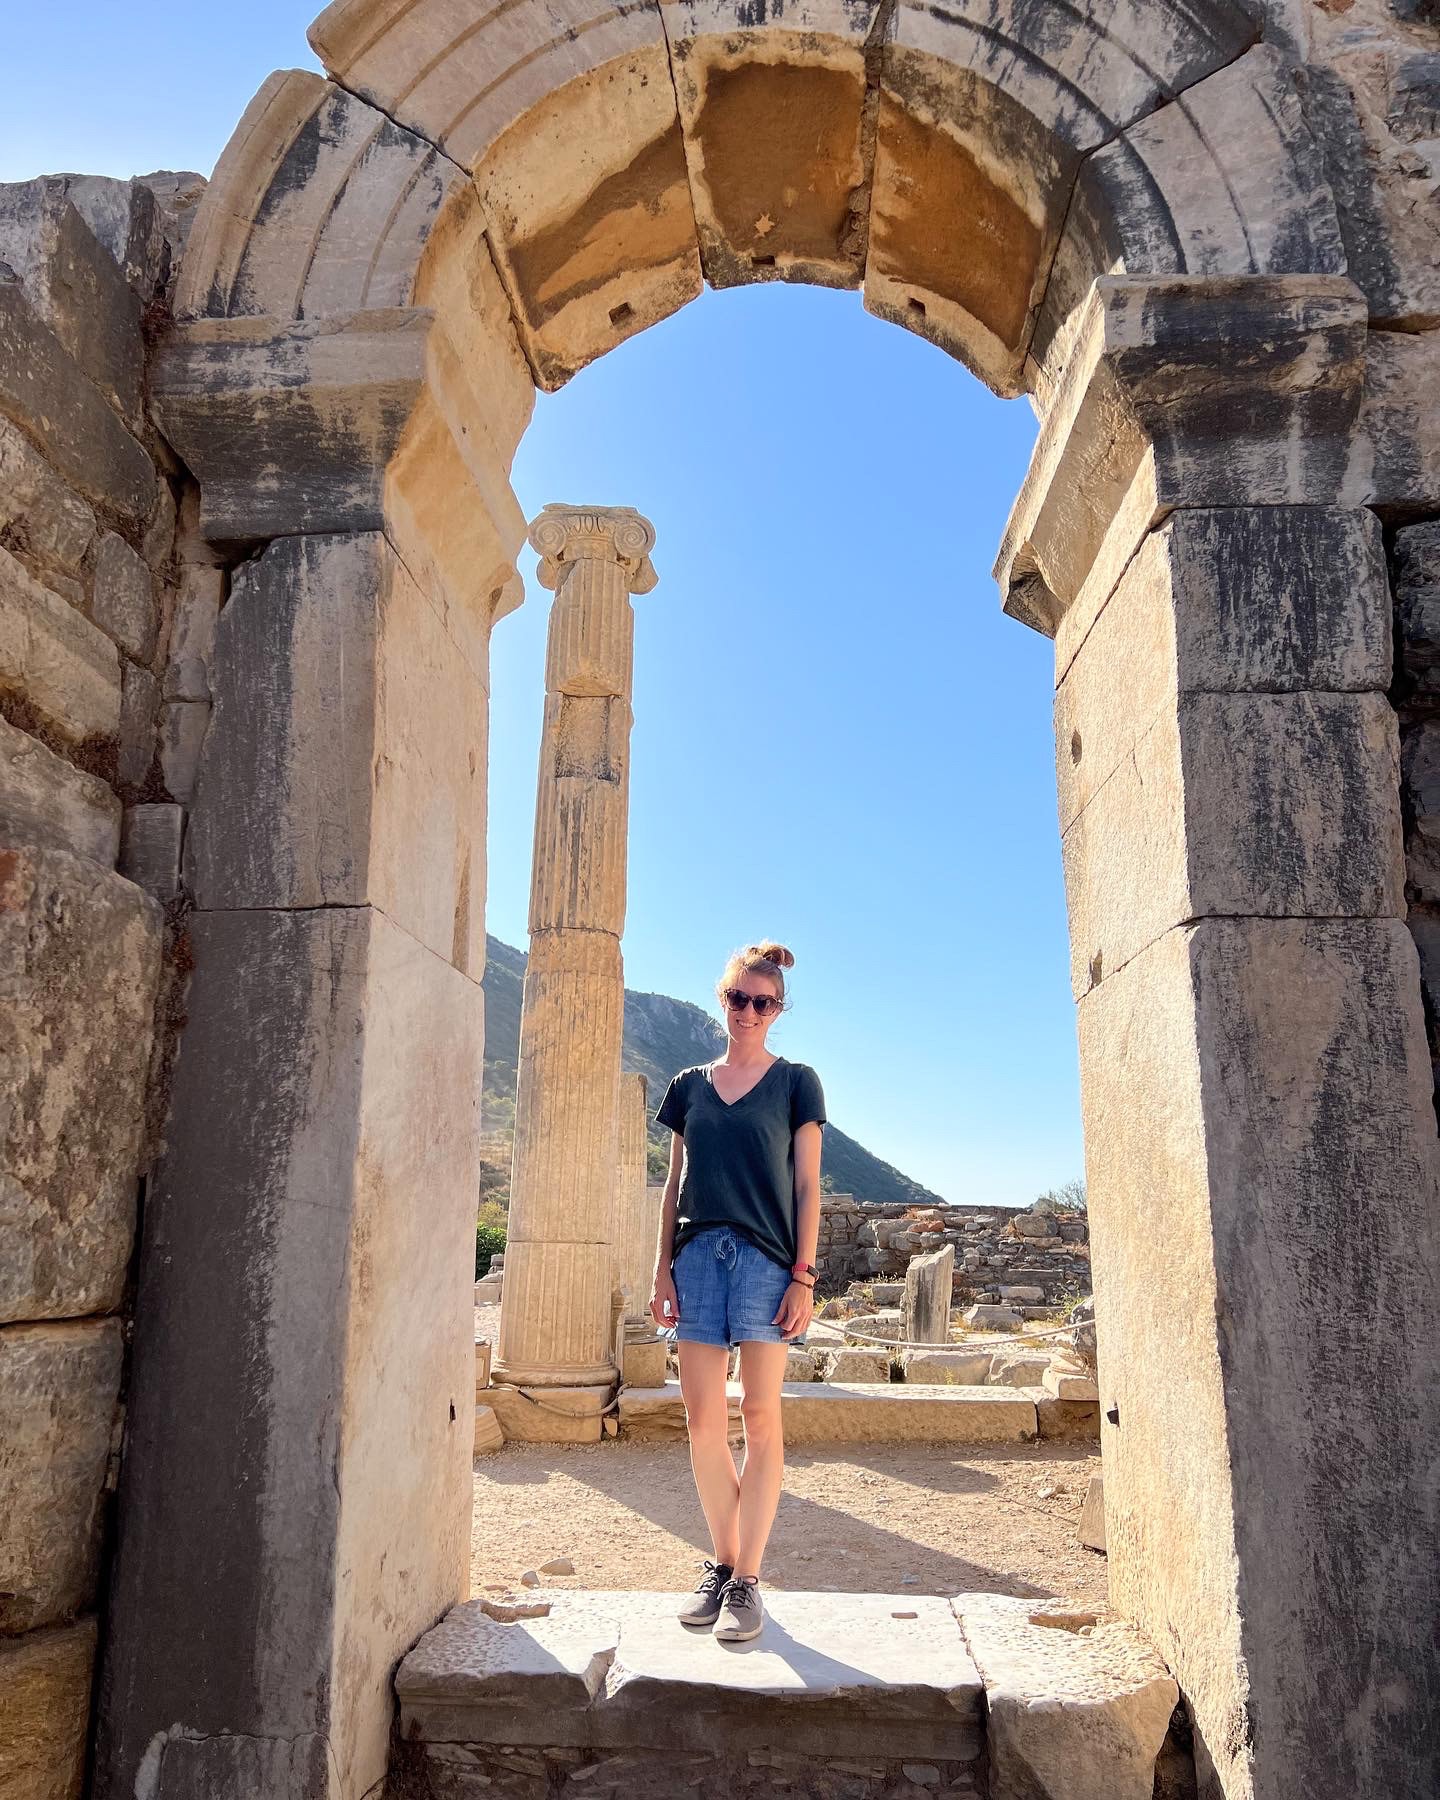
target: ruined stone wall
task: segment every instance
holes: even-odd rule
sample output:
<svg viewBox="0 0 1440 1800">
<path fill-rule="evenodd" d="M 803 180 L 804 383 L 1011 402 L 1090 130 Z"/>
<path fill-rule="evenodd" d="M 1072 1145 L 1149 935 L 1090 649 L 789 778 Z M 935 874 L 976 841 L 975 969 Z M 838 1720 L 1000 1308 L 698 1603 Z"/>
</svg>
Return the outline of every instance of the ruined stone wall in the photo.
<svg viewBox="0 0 1440 1800">
<path fill-rule="evenodd" d="M 1089 1229 L 1082 1214 L 1053 1215 L 1015 1207 L 945 1206 L 922 1208 L 862 1206 L 847 1194 L 823 1198 L 817 1262 L 825 1292 L 839 1292 L 853 1280 L 901 1281 L 911 1260 L 950 1243 L 955 1249 L 955 1290 L 957 1297 L 981 1300 L 1015 1299 L 1021 1304 L 1052 1303 L 1066 1296 L 1091 1291 Z"/>
<path fill-rule="evenodd" d="M 146 328 L 160 312 L 194 179 L 162 177 L 149 184 L 63 177 L 0 187 L 0 1009 L 0 1651 L 0 1790 L 11 1800 L 74 1800 L 82 1785 L 113 1487 L 121 1440 L 133 1245 L 144 1170 L 156 1151 L 156 1095 L 184 948 L 173 919 L 184 808 L 207 705 L 203 650 L 224 588 L 219 570 L 182 561 L 184 478 L 146 416 Z"/>
</svg>

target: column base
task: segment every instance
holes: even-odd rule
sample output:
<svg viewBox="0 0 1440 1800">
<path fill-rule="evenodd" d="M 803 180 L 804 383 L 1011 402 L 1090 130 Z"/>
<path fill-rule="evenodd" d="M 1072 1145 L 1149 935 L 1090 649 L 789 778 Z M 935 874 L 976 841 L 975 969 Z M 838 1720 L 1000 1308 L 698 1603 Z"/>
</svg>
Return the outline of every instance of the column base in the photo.
<svg viewBox="0 0 1440 1800">
<path fill-rule="evenodd" d="M 614 1386 L 619 1376 L 613 1361 L 608 1359 L 583 1365 L 571 1364 L 564 1365 L 515 1362 L 501 1356 L 493 1361 L 491 1377 L 493 1383 L 516 1387 L 555 1388 L 585 1388 L 599 1386 Z"/>
<path fill-rule="evenodd" d="M 614 1393 L 613 1382 L 596 1385 L 558 1387 L 537 1391 L 533 1398 L 514 1385 L 494 1385 L 485 1391 L 484 1401 L 492 1407 L 506 1442 L 597 1443 L 602 1437 L 602 1415 Z"/>
</svg>

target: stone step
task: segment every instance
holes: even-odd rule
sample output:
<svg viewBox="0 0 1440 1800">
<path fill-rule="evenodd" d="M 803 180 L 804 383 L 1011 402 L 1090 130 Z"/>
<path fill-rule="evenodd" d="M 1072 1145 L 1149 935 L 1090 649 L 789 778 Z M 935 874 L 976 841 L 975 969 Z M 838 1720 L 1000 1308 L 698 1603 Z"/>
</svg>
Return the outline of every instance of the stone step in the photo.
<svg viewBox="0 0 1440 1800">
<path fill-rule="evenodd" d="M 1021 1389 L 920 1384 L 816 1383 L 786 1383 L 782 1388 L 782 1414 L 786 1444 L 910 1442 L 921 1443 L 1031 1442 L 1038 1434 L 1037 1397 L 1050 1397 Z M 679 1439 L 685 1436 L 685 1415 L 678 1382 L 670 1382 L 659 1388 L 621 1390 L 619 1409 L 620 1435 L 638 1439 Z M 733 1433 L 739 1427 L 740 1386 L 727 1384 Z"/>
<path fill-rule="evenodd" d="M 807 1758 L 892 1758 L 978 1767 L 983 1732 L 982 1685 L 950 1602 L 933 1596 L 789 1592 L 766 1589 L 766 1628 L 755 1642 L 733 1647 L 678 1623 L 679 1593 L 551 1591 L 529 1597 L 550 1606 L 544 1617 L 513 1618 L 507 1606 L 477 1599 L 457 1607 L 406 1656 L 396 1677 L 403 1737 L 429 1744 L 535 1746 L 692 1753 L 783 1752 Z"/>
</svg>

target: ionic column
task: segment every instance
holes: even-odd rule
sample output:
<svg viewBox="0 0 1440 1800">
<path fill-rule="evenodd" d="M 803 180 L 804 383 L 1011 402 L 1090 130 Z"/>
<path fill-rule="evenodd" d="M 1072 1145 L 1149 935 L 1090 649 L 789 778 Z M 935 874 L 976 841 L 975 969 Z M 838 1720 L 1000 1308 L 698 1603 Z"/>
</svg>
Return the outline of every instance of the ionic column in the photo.
<svg viewBox="0 0 1440 1800">
<path fill-rule="evenodd" d="M 623 981 L 620 938 L 624 923 L 633 639 L 632 595 L 653 589 L 653 526 L 630 508 L 584 509 L 552 504 L 532 526 L 529 541 L 541 553 L 540 581 L 555 592 L 547 641 L 545 721 L 540 756 L 530 914 L 530 953 L 523 993 L 515 1140 L 506 1270 L 495 1380 L 524 1386 L 575 1387 L 608 1383 L 615 1378 L 611 1332 Z"/>
</svg>

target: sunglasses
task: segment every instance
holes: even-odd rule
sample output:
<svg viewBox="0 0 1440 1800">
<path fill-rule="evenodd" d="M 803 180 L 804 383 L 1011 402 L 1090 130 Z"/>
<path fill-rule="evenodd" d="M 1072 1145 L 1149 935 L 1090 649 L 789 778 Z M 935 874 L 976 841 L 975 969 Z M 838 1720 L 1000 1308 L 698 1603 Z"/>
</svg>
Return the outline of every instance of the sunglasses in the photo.
<svg viewBox="0 0 1440 1800">
<path fill-rule="evenodd" d="M 764 994 L 753 995 L 733 987 L 725 989 L 722 997 L 727 1007 L 733 1010 L 742 1011 L 752 1005 L 758 1018 L 763 1018 L 781 1009 L 782 1001 L 776 997 Z"/>
</svg>

